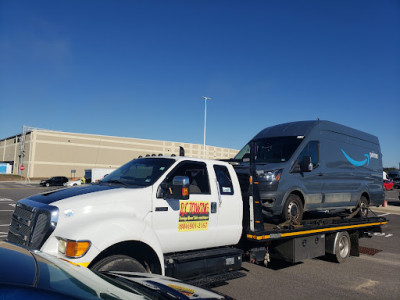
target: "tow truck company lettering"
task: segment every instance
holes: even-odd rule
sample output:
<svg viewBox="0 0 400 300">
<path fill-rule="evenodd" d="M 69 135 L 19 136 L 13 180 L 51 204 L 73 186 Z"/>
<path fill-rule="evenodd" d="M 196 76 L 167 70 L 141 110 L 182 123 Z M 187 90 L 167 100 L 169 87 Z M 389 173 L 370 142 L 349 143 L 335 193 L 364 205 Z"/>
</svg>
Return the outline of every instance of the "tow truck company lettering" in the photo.
<svg viewBox="0 0 400 300">
<path fill-rule="evenodd" d="M 180 200 L 180 211 L 179 216 L 178 231 L 191 231 L 204 230 L 208 230 L 209 212 L 209 201 L 186 201 Z"/>
</svg>

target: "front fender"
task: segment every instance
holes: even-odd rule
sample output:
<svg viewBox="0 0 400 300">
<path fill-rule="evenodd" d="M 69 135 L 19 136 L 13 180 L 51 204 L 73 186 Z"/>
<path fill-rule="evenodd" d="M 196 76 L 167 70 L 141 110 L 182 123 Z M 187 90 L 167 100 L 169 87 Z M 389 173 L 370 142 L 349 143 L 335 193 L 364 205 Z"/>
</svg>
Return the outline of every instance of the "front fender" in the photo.
<svg viewBox="0 0 400 300">
<path fill-rule="evenodd" d="M 95 222 L 90 222 L 77 220 L 69 225 L 61 228 L 57 228 L 43 246 L 42 251 L 68 260 L 86 267 L 101 253 L 108 248 L 116 244 L 127 241 L 139 241 L 149 246 L 157 255 L 161 265 L 161 270 L 164 270 L 164 264 L 163 255 L 159 241 L 155 233 L 149 225 L 142 220 L 121 217 L 117 218 L 109 219 L 106 222 L 99 221 Z M 90 241 L 91 245 L 89 249 L 85 255 L 79 258 L 70 258 L 58 252 L 58 238 L 80 241 Z"/>
</svg>

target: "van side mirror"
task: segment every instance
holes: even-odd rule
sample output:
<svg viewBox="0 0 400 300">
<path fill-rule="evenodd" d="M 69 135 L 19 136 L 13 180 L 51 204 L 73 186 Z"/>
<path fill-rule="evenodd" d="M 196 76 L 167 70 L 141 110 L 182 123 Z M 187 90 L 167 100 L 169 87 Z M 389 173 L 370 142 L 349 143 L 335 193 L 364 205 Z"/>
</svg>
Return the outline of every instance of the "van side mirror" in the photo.
<svg viewBox="0 0 400 300">
<path fill-rule="evenodd" d="M 311 156 L 304 156 L 300 164 L 300 171 L 303 172 L 311 172 L 313 169 L 313 165 L 312 161 Z"/>
<path fill-rule="evenodd" d="M 250 162 L 250 157 L 251 159 L 250 153 L 247 153 L 245 154 L 244 155 L 242 158 L 242 161 L 245 162 Z"/>
<path fill-rule="evenodd" d="M 172 193 L 174 199 L 184 200 L 188 200 L 189 198 L 189 187 L 190 183 L 189 182 L 189 178 L 186 176 L 177 176 L 173 178 Z"/>
</svg>

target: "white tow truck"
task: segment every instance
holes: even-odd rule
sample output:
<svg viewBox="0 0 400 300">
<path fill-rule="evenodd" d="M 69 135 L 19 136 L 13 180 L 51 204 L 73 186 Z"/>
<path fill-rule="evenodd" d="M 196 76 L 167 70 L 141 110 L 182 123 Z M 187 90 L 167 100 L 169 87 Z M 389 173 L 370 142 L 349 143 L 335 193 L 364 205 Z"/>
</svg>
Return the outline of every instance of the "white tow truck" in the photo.
<svg viewBox="0 0 400 300">
<path fill-rule="evenodd" d="M 276 257 L 292 262 L 330 254 L 340 262 L 345 260 L 350 254 L 358 256 L 358 239 L 374 231 L 381 231 L 381 225 L 388 223 L 386 219 L 381 217 L 351 218 L 347 215 L 309 220 L 298 223 L 290 221 L 277 225 L 264 222 L 261 205 L 256 193 L 256 182 L 251 182 L 248 190 L 242 190 L 236 173 L 232 165 L 227 162 L 184 157 L 150 157 L 136 159 L 122 166 L 97 184 L 53 191 L 29 197 L 18 202 L 13 215 L 8 235 L 8 241 L 32 249 L 36 249 L 98 271 L 134 271 L 158 273 L 181 279 L 190 279 L 228 273 L 240 269 L 243 259 L 266 264 L 271 258 Z"/>
</svg>

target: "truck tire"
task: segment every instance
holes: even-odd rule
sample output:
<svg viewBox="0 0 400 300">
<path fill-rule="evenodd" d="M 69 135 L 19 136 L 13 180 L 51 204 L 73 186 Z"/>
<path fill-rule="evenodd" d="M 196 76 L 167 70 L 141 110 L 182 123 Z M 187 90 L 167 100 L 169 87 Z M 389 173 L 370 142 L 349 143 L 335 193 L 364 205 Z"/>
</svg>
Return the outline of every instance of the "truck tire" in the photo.
<svg viewBox="0 0 400 300">
<path fill-rule="evenodd" d="M 356 217 L 361 218 L 366 218 L 368 215 L 368 210 L 369 204 L 367 198 L 365 196 L 361 196 L 359 203 L 357 207 L 358 208 L 360 208 L 360 210 L 357 214 Z"/>
<path fill-rule="evenodd" d="M 349 257 L 351 248 L 351 243 L 349 235 L 346 231 L 338 233 L 335 244 L 335 251 L 334 258 L 336 262 L 341 263 L 343 262 Z"/>
<path fill-rule="evenodd" d="M 129 256 L 125 255 L 113 255 L 104 258 L 99 261 L 93 265 L 90 269 L 97 271 L 121 271 L 136 272 L 147 273 L 145 267 L 139 262 L 135 259 Z"/>
<path fill-rule="evenodd" d="M 293 220 L 297 222 L 301 222 L 302 221 L 303 213 L 303 205 L 301 200 L 299 196 L 294 194 L 291 194 L 287 199 L 283 208 L 282 215 L 282 217 L 283 221 L 292 220 Z"/>
</svg>

